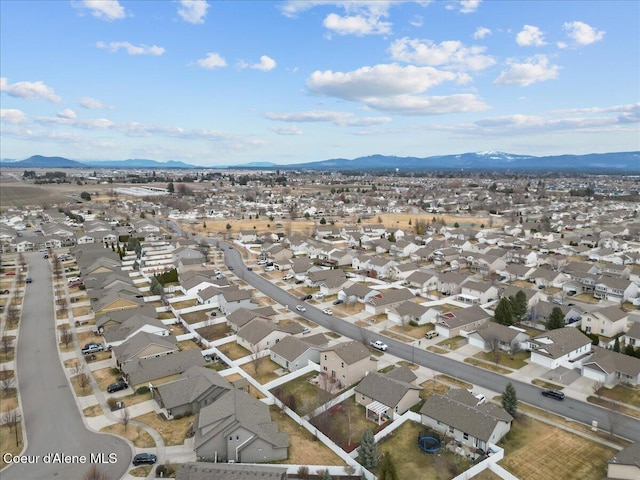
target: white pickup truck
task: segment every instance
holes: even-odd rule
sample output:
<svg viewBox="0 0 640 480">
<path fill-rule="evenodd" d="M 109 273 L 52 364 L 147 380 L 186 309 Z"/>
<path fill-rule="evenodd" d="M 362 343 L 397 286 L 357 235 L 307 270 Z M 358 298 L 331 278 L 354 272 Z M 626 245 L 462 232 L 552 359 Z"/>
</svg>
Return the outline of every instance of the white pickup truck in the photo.
<svg viewBox="0 0 640 480">
<path fill-rule="evenodd" d="M 372 347 L 382 351 L 386 351 L 388 347 L 386 344 L 381 341 L 377 340 L 379 341 L 371 341 L 370 344 Z"/>
</svg>

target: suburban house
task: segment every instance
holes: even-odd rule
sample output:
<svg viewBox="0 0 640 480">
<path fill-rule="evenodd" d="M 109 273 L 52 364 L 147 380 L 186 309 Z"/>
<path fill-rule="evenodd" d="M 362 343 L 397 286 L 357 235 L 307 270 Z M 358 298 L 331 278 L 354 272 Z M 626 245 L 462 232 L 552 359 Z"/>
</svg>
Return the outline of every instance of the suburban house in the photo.
<svg viewBox="0 0 640 480">
<path fill-rule="evenodd" d="M 446 295 L 452 295 L 457 294 L 461 292 L 461 285 L 466 281 L 468 277 L 464 275 L 454 272 L 447 272 L 439 276 L 437 289 L 439 293 Z"/>
<path fill-rule="evenodd" d="M 322 333 L 302 338 L 291 336 L 287 336 L 270 348 L 270 359 L 290 372 L 292 372 L 307 366 L 309 361 L 320 364 L 320 351 L 328 342 L 327 338 Z"/>
<path fill-rule="evenodd" d="M 297 334 L 303 332 L 303 327 L 295 321 L 285 325 L 280 325 L 261 318 L 255 318 L 246 324 L 237 331 L 237 343 L 251 352 L 255 353 L 272 347 L 287 336 Z"/>
<path fill-rule="evenodd" d="M 425 294 L 433 290 L 437 289 L 438 283 L 438 277 L 433 274 L 419 270 L 413 272 L 406 278 L 406 282 L 410 287 L 418 289 L 420 293 Z"/>
<path fill-rule="evenodd" d="M 352 284 L 345 286 L 342 290 L 338 292 L 338 298 L 348 303 L 358 302 L 363 303 L 367 302 L 370 298 L 380 293 L 379 291 L 362 284 L 354 282 Z"/>
<path fill-rule="evenodd" d="M 174 380 L 177 376 L 193 366 L 204 366 L 206 362 L 203 357 L 201 351 L 192 348 L 191 350 L 179 351 L 164 355 L 147 357 L 127 362 L 121 365 L 121 370 L 129 385 L 135 390 L 142 386 L 147 386 L 151 384 L 160 384 Z"/>
<path fill-rule="evenodd" d="M 640 358 L 634 357 L 600 347 L 592 346 L 593 355 L 582 364 L 582 375 L 600 382 L 606 385 L 610 385 L 618 383 L 629 384 L 635 386 L 640 385 Z"/>
<path fill-rule="evenodd" d="M 470 344 L 484 350 L 482 351 L 489 352 L 498 349 L 507 352 L 512 352 L 516 350 L 526 348 L 526 343 L 530 336 L 525 330 L 512 326 L 507 326 L 492 322 L 487 322 L 475 331 L 470 333 L 467 338 Z"/>
<path fill-rule="evenodd" d="M 626 333 L 620 339 L 621 345 L 625 346 L 630 345 L 636 348 L 640 348 L 640 322 L 634 322 Z"/>
<path fill-rule="evenodd" d="M 210 404 L 234 386 L 215 371 L 205 367 L 194 365 L 185 370 L 178 379 L 159 385 L 154 385 L 152 389 L 154 399 L 160 407 L 165 409 L 169 418 L 197 413 L 203 407 Z"/>
<path fill-rule="evenodd" d="M 640 476 L 640 442 L 636 442 L 626 447 L 617 453 L 607 461 L 607 480 L 637 480 Z"/>
<path fill-rule="evenodd" d="M 116 365 L 120 368 L 128 362 L 151 357 L 157 357 L 174 353 L 180 351 L 176 344 L 177 340 L 173 335 L 162 337 L 144 331 L 136 334 L 118 346 L 114 347 L 112 350 L 116 361 Z"/>
<path fill-rule="evenodd" d="M 377 370 L 377 357 L 373 356 L 368 348 L 358 341 L 348 341 L 336 345 L 328 349 L 322 350 L 320 360 L 321 373 L 328 376 L 332 382 L 338 382 L 343 387 L 349 386 L 359 381 L 366 375 Z"/>
<path fill-rule="evenodd" d="M 122 310 L 112 311 L 96 318 L 96 329 L 100 334 L 114 328 L 117 328 L 130 318 L 133 316 L 141 315 L 146 317 L 155 318 L 156 316 L 156 311 L 154 307 L 150 305 L 146 305 L 139 308 L 133 312 L 129 310 Z"/>
<path fill-rule="evenodd" d="M 232 287 L 230 287 L 223 290 L 218 297 L 219 308 L 224 314 L 228 314 L 240 308 L 254 308 L 258 305 L 251 302 L 251 294 L 248 290 Z"/>
<path fill-rule="evenodd" d="M 373 372 L 365 376 L 355 388 L 355 402 L 365 407 L 367 417 L 377 422 L 378 425 L 393 419 L 393 413 L 401 415 L 420 401 L 420 393 L 422 388 L 414 384 L 417 377 L 408 367 L 397 367 L 386 373 Z"/>
<path fill-rule="evenodd" d="M 476 330 L 493 316 L 487 313 L 484 309 L 477 305 L 458 310 L 443 313 L 438 317 L 435 330 L 438 334 L 446 338 L 450 338 Z"/>
<path fill-rule="evenodd" d="M 276 465 L 256 465 L 229 463 L 189 462 L 178 464 L 175 480 L 202 480 L 206 479 L 235 480 L 245 478 L 259 478 L 262 480 L 287 480 L 287 469 Z"/>
<path fill-rule="evenodd" d="M 271 420 L 269 406 L 240 389 L 230 388 L 213 402 L 200 408 L 195 421 L 195 430 L 194 449 L 198 460 L 214 462 L 255 463 L 271 462 L 288 458 L 289 436 L 285 433 L 279 431 L 277 422 Z"/>
<path fill-rule="evenodd" d="M 467 449 L 474 456 L 479 450 L 488 451 L 488 444 L 496 444 L 503 436 L 509 432 L 513 418 L 505 411 L 497 405 L 486 403 L 478 405 L 478 399 L 471 393 L 464 389 L 452 389 L 443 395 L 435 394 L 428 397 L 420 411 L 422 424 L 447 437 L 451 438 Z"/>
<path fill-rule="evenodd" d="M 582 317 L 582 327 L 585 332 L 596 334 L 611 338 L 627 330 L 628 316 L 629 314 L 616 305 L 597 309 L 590 312 L 585 312 Z"/>
<path fill-rule="evenodd" d="M 369 313 L 374 315 L 383 314 L 389 309 L 394 307 L 408 300 L 416 298 L 415 296 L 410 290 L 402 288 L 403 289 L 389 289 L 381 290 L 376 294 L 370 297 L 365 303 L 365 310 Z"/>
<path fill-rule="evenodd" d="M 255 318 L 261 317 L 266 319 L 275 315 L 276 315 L 276 311 L 270 306 L 258 308 L 253 309 L 240 308 L 232 312 L 226 316 L 227 323 L 231 329 L 235 332 Z"/>
<path fill-rule="evenodd" d="M 627 279 L 607 276 L 601 276 L 595 284 L 594 290 L 593 294 L 595 298 L 619 302 L 626 302 L 638 297 L 638 284 Z"/>
<path fill-rule="evenodd" d="M 576 328 L 566 327 L 546 332 L 529 340 L 528 347 L 531 351 L 530 359 L 532 363 L 538 364 L 546 367 L 550 369 L 555 369 L 561 366 L 569 369 L 573 369 L 581 364 L 575 362 L 581 359 L 586 360 L 590 354 L 592 345 L 591 339 Z"/>
<path fill-rule="evenodd" d="M 170 336 L 171 330 L 158 319 L 139 314 L 135 314 L 123 322 L 119 327 L 111 329 L 105 332 L 103 336 L 106 348 L 118 346 L 129 338 L 142 331 L 161 336 Z"/>
<path fill-rule="evenodd" d="M 90 299 L 93 310 L 97 315 L 119 310 L 126 310 L 139 308 L 145 304 L 142 293 L 134 287 L 131 286 L 127 288 L 113 288 L 106 290 L 94 290 L 90 292 Z"/>
<path fill-rule="evenodd" d="M 457 296 L 458 300 L 464 303 L 474 305 L 487 303 L 498 298 L 498 289 L 489 282 L 481 281 L 474 281 L 470 280 L 461 285 L 461 291 Z"/>
<path fill-rule="evenodd" d="M 423 325 L 427 323 L 435 323 L 436 320 L 440 312 L 438 309 L 431 307 L 427 307 L 410 300 L 407 300 L 387 310 L 387 318 L 392 321 L 401 325 L 407 325 L 411 322 L 419 325 Z"/>
</svg>

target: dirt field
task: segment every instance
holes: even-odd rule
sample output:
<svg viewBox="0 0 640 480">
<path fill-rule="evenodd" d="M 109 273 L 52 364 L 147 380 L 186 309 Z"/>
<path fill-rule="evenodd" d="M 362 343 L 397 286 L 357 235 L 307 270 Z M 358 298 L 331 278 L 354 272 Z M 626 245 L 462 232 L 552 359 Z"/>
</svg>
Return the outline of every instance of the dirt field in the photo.
<svg viewBox="0 0 640 480">
<path fill-rule="evenodd" d="M 500 444 L 505 448 L 505 459 L 501 462 L 502 466 L 522 480 L 534 480 L 546 478 L 554 478 L 566 480 L 597 480 L 606 476 L 606 460 L 615 454 L 616 450 L 588 440 L 579 436 L 521 415 L 513 424 L 511 431 Z"/>
</svg>

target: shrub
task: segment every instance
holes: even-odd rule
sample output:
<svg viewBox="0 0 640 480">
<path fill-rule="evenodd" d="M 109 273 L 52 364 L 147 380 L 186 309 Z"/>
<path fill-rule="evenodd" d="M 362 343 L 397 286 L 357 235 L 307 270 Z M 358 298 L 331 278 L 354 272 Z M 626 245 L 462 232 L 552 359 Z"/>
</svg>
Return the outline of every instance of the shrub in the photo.
<svg viewBox="0 0 640 480">
<path fill-rule="evenodd" d="M 107 400 L 107 404 L 111 410 L 114 410 L 118 401 L 117 399 L 113 397 L 109 397 Z"/>
<path fill-rule="evenodd" d="M 148 393 L 150 391 L 148 386 L 141 386 L 136 390 L 136 394 L 140 394 L 140 395 Z"/>
<path fill-rule="evenodd" d="M 116 367 L 114 367 L 111 369 L 111 373 L 115 375 L 116 375 L 120 374 L 120 369 Z"/>
<path fill-rule="evenodd" d="M 166 469 L 165 465 L 158 465 L 156 468 L 156 477 L 164 477 L 167 472 L 166 473 Z"/>
</svg>

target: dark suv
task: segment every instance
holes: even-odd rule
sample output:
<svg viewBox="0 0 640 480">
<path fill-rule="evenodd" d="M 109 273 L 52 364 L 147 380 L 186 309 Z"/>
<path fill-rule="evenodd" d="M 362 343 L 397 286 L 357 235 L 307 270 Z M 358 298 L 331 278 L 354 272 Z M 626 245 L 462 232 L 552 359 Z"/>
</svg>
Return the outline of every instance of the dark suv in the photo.
<svg viewBox="0 0 640 480">
<path fill-rule="evenodd" d="M 555 390 L 544 390 L 541 392 L 543 396 L 549 397 L 558 400 L 563 400 L 565 396 L 563 392 Z"/>
<path fill-rule="evenodd" d="M 142 453 L 135 455 L 132 462 L 134 466 L 136 466 L 146 464 L 152 465 L 156 463 L 157 459 L 156 455 L 155 455 L 148 453 Z"/>
<path fill-rule="evenodd" d="M 107 392 L 109 393 L 113 393 L 128 388 L 128 384 L 127 383 L 122 381 L 118 381 L 118 382 L 110 384 L 107 388 Z"/>
</svg>

